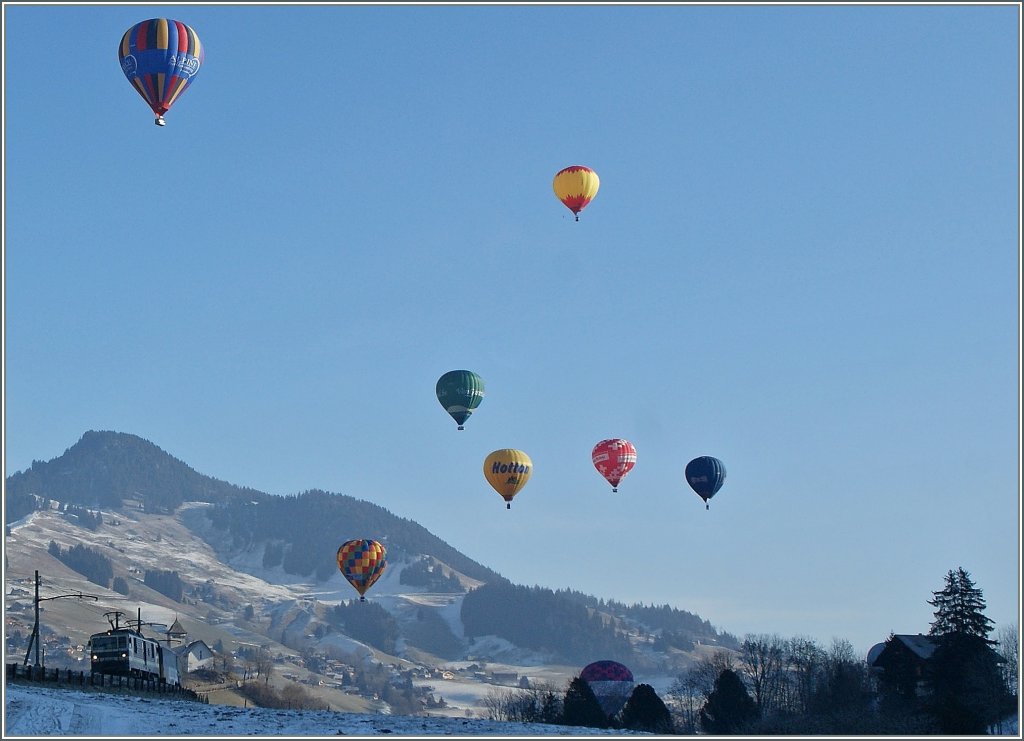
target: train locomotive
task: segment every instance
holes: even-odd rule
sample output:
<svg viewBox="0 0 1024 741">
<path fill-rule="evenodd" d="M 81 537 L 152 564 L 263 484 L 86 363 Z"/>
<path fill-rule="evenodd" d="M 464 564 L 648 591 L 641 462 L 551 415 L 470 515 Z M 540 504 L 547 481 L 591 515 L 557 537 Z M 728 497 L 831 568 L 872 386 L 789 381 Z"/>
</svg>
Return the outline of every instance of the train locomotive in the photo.
<svg viewBox="0 0 1024 741">
<path fill-rule="evenodd" d="M 180 684 L 179 655 L 168 645 L 161 644 L 158 640 L 147 637 L 140 630 L 141 626 L 122 626 L 112 622 L 111 628 L 104 632 L 93 634 L 90 638 L 91 669 L 93 673 L 144 678 L 172 684 Z"/>
</svg>

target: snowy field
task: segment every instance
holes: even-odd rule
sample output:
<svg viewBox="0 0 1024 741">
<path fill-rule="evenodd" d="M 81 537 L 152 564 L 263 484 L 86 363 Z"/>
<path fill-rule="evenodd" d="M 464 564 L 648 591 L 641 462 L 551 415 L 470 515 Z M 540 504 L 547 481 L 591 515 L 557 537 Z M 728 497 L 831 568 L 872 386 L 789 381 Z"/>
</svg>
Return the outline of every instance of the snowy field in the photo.
<svg viewBox="0 0 1024 741">
<path fill-rule="evenodd" d="M 75 690 L 64 690 L 12 683 L 6 687 L 3 738 L 54 736 L 163 736 L 267 736 L 296 737 L 377 736 L 389 734 L 398 737 L 437 736 L 598 736 L 647 735 L 629 732 L 567 726 L 509 723 L 465 718 L 357 714 L 326 711 L 302 711 L 210 705 L 181 700 L 154 699 Z"/>
</svg>

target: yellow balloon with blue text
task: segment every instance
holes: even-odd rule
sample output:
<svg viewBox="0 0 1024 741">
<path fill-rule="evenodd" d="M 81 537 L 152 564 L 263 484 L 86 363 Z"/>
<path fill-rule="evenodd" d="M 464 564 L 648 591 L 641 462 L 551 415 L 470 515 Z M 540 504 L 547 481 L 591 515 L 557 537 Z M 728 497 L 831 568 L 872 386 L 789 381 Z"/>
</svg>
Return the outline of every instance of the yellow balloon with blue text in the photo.
<svg viewBox="0 0 1024 741">
<path fill-rule="evenodd" d="M 530 458 L 525 452 L 515 449 L 502 449 L 491 452 L 486 458 L 483 467 L 484 476 L 497 493 L 506 501 L 507 509 L 510 509 L 512 499 L 525 485 L 529 479 L 532 472 L 532 462 Z"/>
</svg>

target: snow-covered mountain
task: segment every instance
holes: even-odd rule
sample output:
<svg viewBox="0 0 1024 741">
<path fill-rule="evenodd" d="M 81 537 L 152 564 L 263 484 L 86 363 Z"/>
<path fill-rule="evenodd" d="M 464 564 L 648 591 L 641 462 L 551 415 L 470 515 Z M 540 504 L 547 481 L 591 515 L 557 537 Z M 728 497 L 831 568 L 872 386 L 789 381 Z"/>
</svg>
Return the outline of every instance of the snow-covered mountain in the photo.
<svg viewBox="0 0 1024 741">
<path fill-rule="evenodd" d="M 42 603 L 43 650 L 47 666 L 89 667 L 84 650 L 90 635 L 107 628 L 108 612 L 121 611 L 123 617 L 168 626 L 177 621 L 187 632 L 187 642 L 200 640 L 243 666 L 245 654 L 258 648 L 273 657 L 272 684 L 299 683 L 330 707 L 359 712 L 389 711 L 384 699 L 346 687 L 352 665 L 381 665 L 444 704 L 437 713 L 479 714 L 487 694 L 525 685 L 564 688 L 585 662 L 570 660 L 551 645 L 529 648 L 479 629 L 467 630 L 463 603 L 505 580 L 413 523 L 360 500 L 319 492 L 309 494 L 316 506 L 303 509 L 303 495 L 286 501 L 200 475 L 147 441 L 124 433 L 88 433 L 60 457 L 7 478 L 7 519 L 4 603 L 8 661 L 21 661 L 31 629 L 35 571 L 40 573 L 42 597 L 66 596 Z M 354 616 L 381 615 L 392 633 L 384 642 L 338 617 L 358 596 L 336 568 L 311 570 L 288 560 L 290 549 L 302 555 L 294 533 L 279 532 L 275 524 L 330 510 L 335 518 L 325 529 L 334 536 L 343 526 L 389 534 L 388 566 Z M 679 630 L 642 622 L 590 597 L 572 606 L 587 620 L 600 610 L 601 624 L 613 626 L 615 640 L 630 652 L 635 678 L 662 692 L 682 669 L 715 643 L 716 630 L 695 616 L 677 611 L 666 618 L 689 620 L 706 640 L 697 646 L 675 647 Z M 68 565 L 67 552 L 78 547 L 110 564 L 111 574 L 102 587 Z M 172 572 L 185 588 L 172 597 L 159 590 L 146 572 Z M 585 641 L 574 650 L 595 660 L 609 658 L 598 645 L 590 652 Z M 231 688 L 214 686 L 210 700 L 231 702 Z M 290 507 L 286 515 L 268 516 L 271 508 Z M 372 529 L 360 523 L 360 517 L 375 522 Z M 150 626 L 146 631 L 159 635 L 160 627 Z"/>
</svg>

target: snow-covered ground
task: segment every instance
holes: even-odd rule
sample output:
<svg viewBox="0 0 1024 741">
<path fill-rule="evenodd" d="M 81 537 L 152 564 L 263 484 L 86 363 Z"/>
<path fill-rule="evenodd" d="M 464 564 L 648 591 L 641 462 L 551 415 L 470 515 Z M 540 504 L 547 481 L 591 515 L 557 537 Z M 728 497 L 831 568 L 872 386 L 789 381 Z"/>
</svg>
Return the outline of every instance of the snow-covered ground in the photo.
<svg viewBox="0 0 1024 741">
<path fill-rule="evenodd" d="M 996 724 L 990 727 L 988 733 L 992 735 L 1007 736 L 1021 738 L 1019 727 L 1019 715 L 1015 715 L 1004 719 L 1001 723 Z"/>
<path fill-rule="evenodd" d="M 302 711 L 210 705 L 183 700 L 154 699 L 76 690 L 65 690 L 22 684 L 11 684 L 6 687 L 3 738 L 50 736 L 271 736 L 294 737 L 378 736 L 388 734 L 395 736 L 542 736 L 647 735 L 628 732 L 568 726 L 510 723 L 466 718 L 359 714 L 328 711 Z"/>
<path fill-rule="evenodd" d="M 556 736 L 608 736 L 649 735 L 636 732 L 553 725 L 512 723 L 455 717 L 400 716 L 322 711 L 302 711 L 210 705 L 183 700 L 155 699 L 90 691 L 68 690 L 25 684 L 12 684 L 5 687 L 3 738 L 52 736 L 117 737 L 158 736 L 224 736 L 335 737 L 340 735 L 362 737 L 389 735 L 400 737 L 445 736 L 514 737 Z M 1017 719 L 1011 717 L 1001 726 L 990 729 L 991 734 L 1020 738 Z"/>
</svg>

